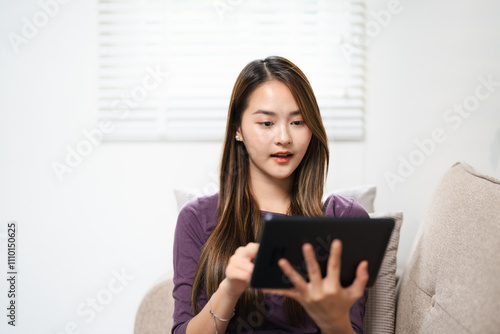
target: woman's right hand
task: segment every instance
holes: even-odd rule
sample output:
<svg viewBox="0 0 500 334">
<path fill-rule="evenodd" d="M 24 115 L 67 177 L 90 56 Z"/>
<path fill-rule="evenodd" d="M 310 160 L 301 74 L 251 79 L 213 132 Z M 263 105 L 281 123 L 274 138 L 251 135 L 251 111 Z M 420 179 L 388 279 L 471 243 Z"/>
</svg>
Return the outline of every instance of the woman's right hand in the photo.
<svg viewBox="0 0 500 334">
<path fill-rule="evenodd" d="M 230 258 L 225 271 L 226 277 L 221 283 L 221 288 L 223 288 L 227 294 L 237 298 L 248 288 L 254 267 L 254 263 L 252 261 L 256 256 L 259 246 L 259 244 L 251 242 L 244 246 L 239 247 Z"/>
<path fill-rule="evenodd" d="M 205 305 L 202 311 L 189 321 L 186 329 L 186 333 L 198 333 L 213 332 L 211 329 L 215 321 L 215 332 L 225 333 L 228 325 L 228 321 L 224 321 L 216 320 L 215 313 L 219 318 L 228 319 L 232 318 L 238 300 L 243 292 L 248 288 L 254 267 L 253 261 L 260 245 L 256 243 L 250 243 L 243 247 L 239 247 L 230 258 L 225 271 L 226 276 L 222 281 L 217 290 L 210 298 L 210 302 Z"/>
</svg>

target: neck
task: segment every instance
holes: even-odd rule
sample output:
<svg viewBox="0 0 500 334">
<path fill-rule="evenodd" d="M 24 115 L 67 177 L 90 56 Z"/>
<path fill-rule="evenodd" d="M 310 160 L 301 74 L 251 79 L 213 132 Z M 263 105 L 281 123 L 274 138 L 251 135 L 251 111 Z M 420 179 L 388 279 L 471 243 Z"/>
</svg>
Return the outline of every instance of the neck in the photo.
<svg viewBox="0 0 500 334">
<path fill-rule="evenodd" d="M 291 195 L 293 176 L 283 179 L 278 180 L 274 179 L 270 180 L 259 175 L 251 175 L 253 173 L 250 173 L 250 185 L 253 193 L 259 205 L 259 210 L 287 214 L 291 200 Z"/>
</svg>

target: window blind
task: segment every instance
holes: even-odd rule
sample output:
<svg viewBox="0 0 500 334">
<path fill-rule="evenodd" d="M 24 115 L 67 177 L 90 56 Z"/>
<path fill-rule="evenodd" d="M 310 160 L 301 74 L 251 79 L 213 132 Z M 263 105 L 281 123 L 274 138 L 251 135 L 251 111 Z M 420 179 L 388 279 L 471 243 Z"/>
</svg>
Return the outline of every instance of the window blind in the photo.
<svg viewBox="0 0 500 334">
<path fill-rule="evenodd" d="M 221 140 L 224 136 L 228 105 L 233 85 L 241 69 L 250 61 L 276 55 L 286 57 L 300 67 L 309 79 L 317 98 L 329 140 L 361 140 L 364 136 L 364 97 L 365 87 L 364 51 L 361 47 L 348 56 L 342 50 L 342 43 L 353 38 L 355 34 L 364 31 L 364 1 L 334 0 L 327 1 L 315 0 L 306 1 L 290 0 L 222 0 L 218 1 L 184 0 L 98 0 L 99 66 L 98 122 L 112 124 L 111 130 L 104 134 L 104 140 L 183 140 L 188 141 Z"/>
</svg>

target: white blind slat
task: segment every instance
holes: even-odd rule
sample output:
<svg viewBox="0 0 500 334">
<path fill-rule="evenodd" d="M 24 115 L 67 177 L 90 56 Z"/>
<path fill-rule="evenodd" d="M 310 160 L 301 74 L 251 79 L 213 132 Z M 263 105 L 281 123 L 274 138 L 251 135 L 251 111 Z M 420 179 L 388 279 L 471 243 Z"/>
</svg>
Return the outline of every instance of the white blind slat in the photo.
<svg viewBox="0 0 500 334">
<path fill-rule="evenodd" d="M 343 42 L 352 41 L 354 35 L 364 32 L 365 18 L 365 6 L 362 0 L 309 0 L 245 1 L 220 16 L 210 0 L 98 0 L 98 17 L 99 77 L 98 108 L 99 122 L 112 122 L 114 131 L 104 134 L 104 140 L 220 140 L 224 137 L 226 117 L 232 86 L 240 70 L 250 61 L 272 55 L 281 55 L 296 63 L 307 75 L 315 92 L 329 138 L 335 140 L 361 140 L 364 136 L 364 117 L 365 71 L 364 48 L 357 48 L 348 61 L 340 48 Z M 162 73 L 153 74 L 158 67 Z"/>
</svg>

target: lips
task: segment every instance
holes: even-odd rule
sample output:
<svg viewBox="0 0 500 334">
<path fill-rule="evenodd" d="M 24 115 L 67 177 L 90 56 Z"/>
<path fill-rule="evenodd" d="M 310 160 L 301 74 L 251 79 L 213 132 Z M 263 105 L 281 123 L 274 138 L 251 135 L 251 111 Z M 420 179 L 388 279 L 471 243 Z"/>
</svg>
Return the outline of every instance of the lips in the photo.
<svg viewBox="0 0 500 334">
<path fill-rule="evenodd" d="M 291 157 L 293 154 L 291 152 L 287 151 L 283 151 L 281 152 L 277 152 L 273 154 L 271 154 L 271 157 L 286 158 Z"/>
<path fill-rule="evenodd" d="M 273 154 L 271 154 L 272 159 L 279 163 L 285 163 L 289 161 L 293 155 L 291 152 L 287 151 L 282 151 L 284 152 L 277 152 Z"/>
</svg>

